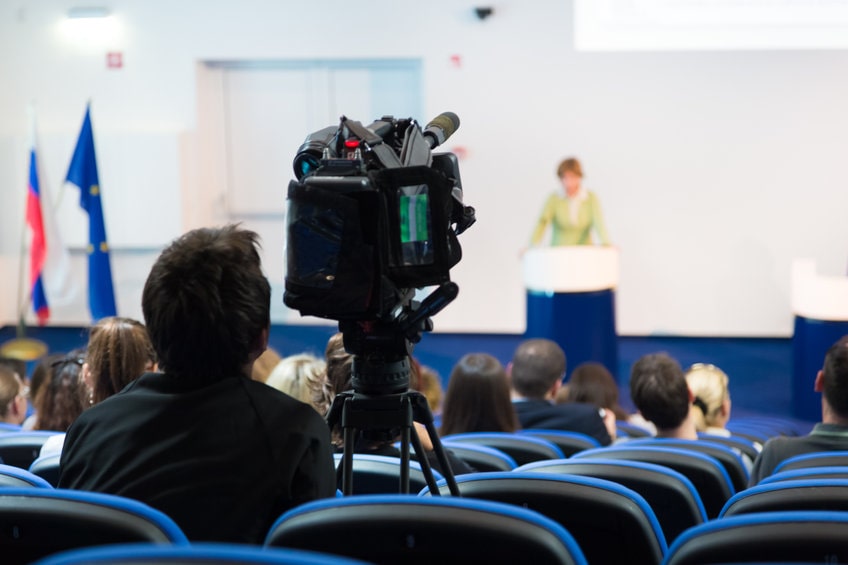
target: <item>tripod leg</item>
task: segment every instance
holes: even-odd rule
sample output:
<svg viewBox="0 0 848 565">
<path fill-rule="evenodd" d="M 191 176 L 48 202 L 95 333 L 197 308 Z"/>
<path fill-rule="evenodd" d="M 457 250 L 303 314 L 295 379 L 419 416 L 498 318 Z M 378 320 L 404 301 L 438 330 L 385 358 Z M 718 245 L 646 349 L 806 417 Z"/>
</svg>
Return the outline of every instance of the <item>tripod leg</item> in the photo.
<svg viewBox="0 0 848 565">
<path fill-rule="evenodd" d="M 430 420 L 424 423 L 433 444 L 434 451 L 441 467 L 444 471 L 444 475 L 447 485 L 452 496 L 460 496 L 460 492 L 448 459 L 431 418 Z"/>
<path fill-rule="evenodd" d="M 409 450 L 411 433 L 410 432 L 410 427 L 403 427 L 401 431 L 401 451 L 400 456 L 401 460 L 399 492 L 402 494 L 409 494 L 409 476 L 410 454 Z"/>
<path fill-rule="evenodd" d="M 440 496 L 441 494 L 439 490 L 428 458 L 416 430 L 413 429 L 411 435 L 413 446 L 418 457 L 418 461 L 422 469 L 429 490 L 432 496 Z"/>
</svg>

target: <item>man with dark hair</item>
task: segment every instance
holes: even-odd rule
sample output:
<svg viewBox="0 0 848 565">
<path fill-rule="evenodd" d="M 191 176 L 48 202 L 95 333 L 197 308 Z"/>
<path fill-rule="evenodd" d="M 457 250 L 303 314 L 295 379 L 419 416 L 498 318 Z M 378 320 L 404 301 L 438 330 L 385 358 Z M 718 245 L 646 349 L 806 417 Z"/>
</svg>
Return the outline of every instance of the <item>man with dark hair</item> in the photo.
<svg viewBox="0 0 848 565">
<path fill-rule="evenodd" d="M 603 445 L 609 445 L 615 437 L 615 416 L 593 405 L 577 403 L 554 404 L 553 400 L 562 383 L 566 367 L 566 357 L 561 347 L 556 343 L 547 339 L 531 339 L 520 343 L 507 369 L 510 378 L 513 402 L 521 427 L 525 429 L 552 429 L 579 432 L 592 436 Z"/>
<path fill-rule="evenodd" d="M 630 395 L 634 404 L 644 418 L 655 425 L 658 437 L 694 440 L 698 439 L 695 423 L 691 413 L 694 398 L 689 388 L 681 367 L 677 361 L 665 353 L 644 355 L 636 361 L 631 370 L 630 387 Z"/>
<path fill-rule="evenodd" d="M 764 478 L 770 475 L 781 462 L 793 456 L 815 452 L 848 450 L 848 336 L 844 336 L 829 348 L 825 356 L 823 367 L 817 374 L 814 384 L 815 391 L 822 393 L 822 421 L 815 426 L 809 435 L 801 437 L 779 437 L 770 439 L 765 445 L 756 460 L 750 478 L 750 486 L 755 485 Z"/>
<path fill-rule="evenodd" d="M 256 233 L 229 226 L 218 229 L 198 229 L 183 235 L 163 251 L 150 272 L 141 297 L 144 318 L 162 373 L 145 373 L 119 393 L 87 409 L 69 429 L 61 459 L 60 487 L 115 494 L 140 500 L 172 517 L 192 541 L 260 543 L 275 519 L 286 510 L 312 499 L 334 496 L 336 483 L 328 426 L 312 407 L 250 378 L 252 365 L 267 346 L 270 323 L 270 286 L 261 269 Z"/>
</svg>

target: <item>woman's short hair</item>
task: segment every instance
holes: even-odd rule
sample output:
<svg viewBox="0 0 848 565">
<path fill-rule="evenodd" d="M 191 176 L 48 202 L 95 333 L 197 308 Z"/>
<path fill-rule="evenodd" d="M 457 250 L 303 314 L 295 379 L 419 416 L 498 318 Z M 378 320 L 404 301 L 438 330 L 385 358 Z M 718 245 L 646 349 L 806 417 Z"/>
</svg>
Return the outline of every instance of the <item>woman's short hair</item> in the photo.
<svg viewBox="0 0 848 565">
<path fill-rule="evenodd" d="M 577 158 L 571 157 L 561 161 L 557 169 L 557 177 L 561 179 L 566 172 L 571 172 L 582 178 L 584 176 L 582 166 L 580 162 Z"/>
<path fill-rule="evenodd" d="M 693 411 L 696 428 L 701 433 L 709 427 L 717 427 L 721 424 L 717 420 L 723 404 L 729 397 L 729 391 L 728 387 L 729 379 L 724 371 L 712 364 L 698 363 L 689 367 L 685 374 L 686 380 L 694 399 L 693 404 L 697 410 Z"/>
<path fill-rule="evenodd" d="M 326 376 L 326 365 L 325 361 L 313 355 L 304 353 L 283 358 L 272 371 L 264 383 L 268 385 L 312 406 L 320 415 L 325 416 L 329 409 L 334 396 L 329 382 Z"/>
<path fill-rule="evenodd" d="M 20 393 L 24 385 L 19 374 L 9 366 L 0 364 L 0 419 L 5 419 L 9 411 L 10 405 Z"/>
<path fill-rule="evenodd" d="M 452 370 L 444 399 L 440 435 L 483 431 L 498 432 L 513 432 L 519 428 L 518 419 L 511 401 L 509 384 L 505 369 L 497 359 L 487 353 L 474 353 L 463 356 Z"/>
<path fill-rule="evenodd" d="M 325 351 L 325 355 L 327 378 L 332 388 L 334 396 L 352 388 L 352 373 L 353 355 L 347 352 L 344 345 L 343 336 L 342 332 L 338 332 L 329 338 Z"/>
<path fill-rule="evenodd" d="M 157 359 L 146 329 L 138 320 L 122 317 L 108 317 L 100 320 L 90 329 L 86 358 L 91 378 L 91 403 L 97 403 L 115 394 L 146 371 L 152 370 Z"/>
</svg>

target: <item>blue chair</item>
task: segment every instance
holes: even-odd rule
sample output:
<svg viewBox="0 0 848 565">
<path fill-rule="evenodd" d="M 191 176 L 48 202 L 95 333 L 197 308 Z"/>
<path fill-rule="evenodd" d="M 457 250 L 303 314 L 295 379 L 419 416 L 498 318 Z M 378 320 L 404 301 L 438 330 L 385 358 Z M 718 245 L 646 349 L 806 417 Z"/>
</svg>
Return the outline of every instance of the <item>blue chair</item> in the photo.
<svg viewBox="0 0 848 565">
<path fill-rule="evenodd" d="M 26 487 L 49 488 L 54 488 L 51 484 L 42 478 L 28 471 L 9 465 L 0 464 L 0 488 L 13 487 Z"/>
<path fill-rule="evenodd" d="M 777 465 L 772 474 L 778 473 L 786 471 L 805 468 L 820 467 L 848 466 L 848 451 L 824 451 L 820 452 L 810 453 L 794 456 L 786 459 Z"/>
<path fill-rule="evenodd" d="M 592 459 L 584 458 L 534 462 L 517 468 L 514 472 L 527 472 L 577 475 L 594 477 L 615 482 L 636 492 L 644 498 L 654 512 L 663 530 L 666 540 L 669 544 L 684 530 L 707 521 L 707 515 L 699 494 L 690 480 L 680 473 L 664 466 L 634 461 L 608 459 Z"/>
<path fill-rule="evenodd" d="M 4 464 L 18 467 L 24 469 L 28 469 L 34 460 L 39 457 L 41 448 L 45 441 L 50 437 L 61 432 L 41 431 L 22 431 L 17 433 L 12 433 L 0 434 L 0 458 Z"/>
<path fill-rule="evenodd" d="M 34 565 L 108 565 L 125 563 L 135 565 L 289 565 L 365 565 L 366 562 L 324 553 L 280 548 L 266 548 L 244 544 L 235 544 L 204 542 L 196 542 L 186 546 L 173 546 L 142 544 L 121 544 L 65 551 L 47 557 L 38 561 Z"/>
<path fill-rule="evenodd" d="M 619 435 L 623 435 L 630 438 L 653 437 L 654 434 L 650 430 L 637 425 L 631 424 L 626 422 L 618 421 L 616 425 Z"/>
<path fill-rule="evenodd" d="M 58 487 L 58 483 L 60 468 L 60 462 L 61 454 L 53 454 L 38 457 L 29 467 L 29 472 L 42 478 L 54 487 Z"/>
<path fill-rule="evenodd" d="M 667 548 L 665 537 L 652 509 L 638 493 L 611 481 L 586 476 L 562 475 L 524 471 L 468 474 L 456 478 L 461 496 L 509 504 L 533 510 L 561 524 L 575 539 L 590 563 L 622 563 L 655 565 L 661 562 Z M 443 494 L 450 494 L 443 480 L 439 486 Z"/>
<path fill-rule="evenodd" d="M 705 440 L 689 440 L 666 438 L 644 438 L 627 441 L 627 446 L 647 445 L 668 446 L 696 451 L 716 458 L 724 467 L 731 480 L 735 491 L 744 490 L 748 485 L 750 475 L 748 469 L 739 452 L 735 451 L 730 447 Z"/>
<path fill-rule="evenodd" d="M 115 495 L 59 489 L 37 488 L 0 488 L 0 522 L 5 533 L 0 540 L 0 553 L 4 564 L 27 563 L 60 551 L 103 544 L 140 542 L 166 544 L 187 544 L 188 540 L 174 521 L 163 513 L 143 503 Z M 17 536 L 8 534 L 18 532 Z"/>
<path fill-rule="evenodd" d="M 352 494 L 388 494 L 400 492 L 400 481 L 401 459 L 398 457 L 353 453 L 353 489 Z M 409 460 L 409 492 L 414 494 L 427 487 L 426 479 L 420 465 L 417 461 Z M 436 471 L 432 470 L 434 480 L 439 481 L 443 476 Z M 335 454 L 334 458 L 337 467 L 342 457 L 342 454 Z"/>
<path fill-rule="evenodd" d="M 763 478 L 758 484 L 762 485 L 785 481 L 816 479 L 848 479 L 848 466 L 822 466 L 796 469 L 778 472 Z"/>
<path fill-rule="evenodd" d="M 1 422 L 0 423 L 0 433 L 13 432 L 19 432 L 23 430 L 22 426 Z"/>
<path fill-rule="evenodd" d="M 519 466 L 534 461 L 565 458 L 565 455 L 560 448 L 551 442 L 540 438 L 515 433 L 497 432 L 470 432 L 472 433 L 452 434 L 442 437 L 442 442 L 446 447 L 458 443 L 470 443 L 490 447 L 501 450 L 513 458 Z"/>
<path fill-rule="evenodd" d="M 559 430 L 531 429 L 518 430 L 519 434 L 540 438 L 551 442 L 558 446 L 561 450 L 565 457 L 569 457 L 575 453 L 588 449 L 601 447 L 600 442 L 593 437 L 583 433 L 570 431 Z"/>
<path fill-rule="evenodd" d="M 574 460 L 587 458 L 620 459 L 650 463 L 666 466 L 684 475 L 692 482 L 699 494 L 709 519 L 717 517 L 727 500 L 736 492 L 728 473 L 718 460 L 713 457 L 691 450 L 674 447 L 649 445 L 631 445 L 631 440 L 620 444 L 581 452 L 572 456 Z"/>
<path fill-rule="evenodd" d="M 572 535 L 556 522 L 534 511 L 502 503 L 454 497 L 413 497 L 395 494 L 351 496 L 307 502 L 283 514 L 270 529 L 265 542 L 266 546 L 322 551 L 381 564 L 409 563 L 422 564 L 527 562 L 535 564 L 586 565 L 586 559 Z"/>
<path fill-rule="evenodd" d="M 781 434 L 771 429 L 768 429 L 761 425 L 753 424 L 748 424 L 731 421 L 724 427 L 730 431 L 732 435 L 739 436 L 764 445 L 770 438 L 779 436 Z"/>
<path fill-rule="evenodd" d="M 760 512 L 817 510 L 836 511 L 848 511 L 848 479 L 809 479 L 778 482 L 764 485 L 760 484 L 738 493 L 727 502 L 720 515 L 721 517 Z"/>
<path fill-rule="evenodd" d="M 482 445 L 467 443 L 458 443 L 452 443 L 447 448 L 457 457 L 479 472 L 505 471 L 509 471 L 514 469 L 518 466 L 515 460 L 507 454 L 500 450 Z"/>
<path fill-rule="evenodd" d="M 682 534 L 670 547 L 664 565 L 691 565 L 709 563 L 844 563 L 848 560 L 848 544 L 845 539 L 848 528 L 848 512 L 803 511 L 799 512 L 768 512 L 728 517 L 713 521 L 691 528 Z"/>
<path fill-rule="evenodd" d="M 755 461 L 762 449 L 762 445 L 754 442 L 749 439 L 738 436 L 724 436 L 715 434 L 701 433 L 697 433 L 700 440 L 721 444 L 736 450 L 741 453 L 747 456 L 752 462 Z"/>
</svg>

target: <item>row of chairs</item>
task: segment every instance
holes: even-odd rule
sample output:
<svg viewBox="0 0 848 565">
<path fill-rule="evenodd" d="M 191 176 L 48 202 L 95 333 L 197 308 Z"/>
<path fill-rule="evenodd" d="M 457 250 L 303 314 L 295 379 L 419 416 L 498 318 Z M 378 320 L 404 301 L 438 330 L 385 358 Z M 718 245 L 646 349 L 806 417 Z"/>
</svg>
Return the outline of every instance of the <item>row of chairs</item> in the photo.
<svg viewBox="0 0 848 565">
<path fill-rule="evenodd" d="M 510 503 L 467 497 L 416 497 L 393 494 L 352 496 L 306 503 L 284 514 L 272 525 L 264 542 L 265 551 L 232 544 L 191 544 L 169 517 L 141 503 L 115 496 L 53 489 L 3 489 L 0 493 L 0 516 L 8 534 L 0 540 L 3 562 L 66 565 L 85 563 L 164 563 L 197 562 L 198 554 L 208 552 L 201 562 L 284 563 L 351 563 L 333 555 L 373 563 L 452 563 L 520 561 L 537 564 L 644 563 L 675 565 L 706 563 L 846 562 L 848 554 L 844 533 L 848 527 L 848 511 L 781 511 L 726 514 L 719 519 L 686 530 L 667 548 L 656 523 L 642 521 L 641 515 L 650 516 L 650 509 L 638 495 L 599 479 L 529 476 L 516 481 L 538 480 L 554 485 L 565 482 L 583 491 L 587 504 L 573 506 L 570 515 L 587 511 L 589 498 L 620 508 L 620 513 L 603 515 L 593 510 L 597 531 L 593 538 L 578 526 L 566 527 L 545 513 L 569 513 L 557 507 L 558 491 L 550 490 L 551 501 L 543 508 L 523 507 L 516 502 L 525 497 L 518 485 L 499 484 L 514 501 Z M 505 482 L 505 476 L 475 478 L 465 475 L 462 483 Z M 629 510 L 615 498 L 632 502 Z"/>
</svg>

